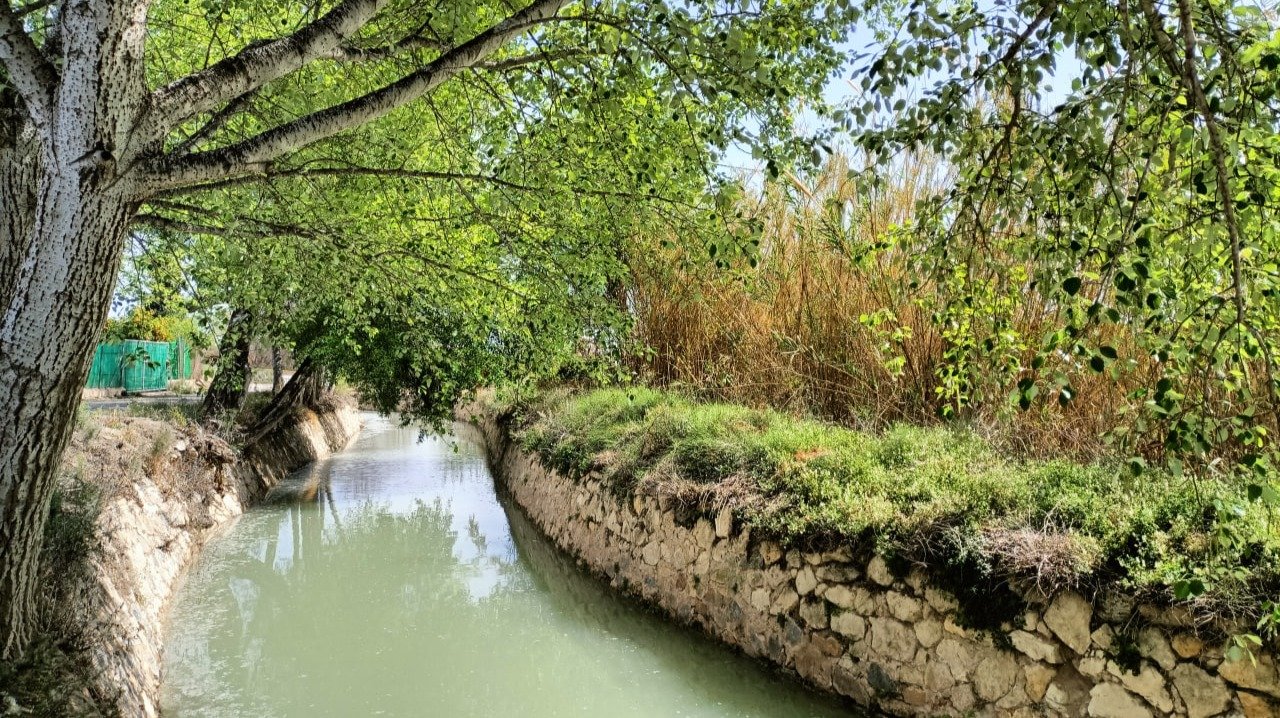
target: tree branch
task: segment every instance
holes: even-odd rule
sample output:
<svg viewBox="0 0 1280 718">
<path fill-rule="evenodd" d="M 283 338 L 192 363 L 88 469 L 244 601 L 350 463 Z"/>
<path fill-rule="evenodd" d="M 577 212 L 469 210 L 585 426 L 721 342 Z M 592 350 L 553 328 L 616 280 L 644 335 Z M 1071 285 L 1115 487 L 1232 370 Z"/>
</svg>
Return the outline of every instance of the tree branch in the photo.
<svg viewBox="0 0 1280 718">
<path fill-rule="evenodd" d="M 319 19 L 286 37 L 254 45 L 199 72 L 191 74 L 155 91 L 152 96 L 155 121 L 168 126 L 217 107 L 299 69 L 307 64 L 332 52 L 372 19 L 389 0 L 344 0 L 332 10 Z"/>
<path fill-rule="evenodd" d="M 23 100 L 31 120 L 37 125 L 44 126 L 50 122 L 53 103 L 53 93 L 58 83 L 58 75 L 53 66 L 40 51 L 22 26 L 22 22 L 14 12 L 11 5 L 6 2 L 0 8 L 0 62 L 8 73 L 10 81 Z"/>
<path fill-rule="evenodd" d="M 582 57 L 592 54 L 582 49 L 566 49 L 561 51 L 551 52 L 538 51 L 501 60 L 478 64 L 476 68 L 486 70 L 503 70 L 516 68 L 540 62 L 551 62 L 578 57 Z"/>
<path fill-rule="evenodd" d="M 351 45 L 343 45 L 335 48 L 322 56 L 323 58 L 341 62 L 360 62 L 381 61 L 395 58 L 407 52 L 423 49 L 433 49 L 439 51 L 448 50 L 447 46 L 438 41 L 420 36 L 412 36 L 403 39 L 393 44 L 379 47 L 364 48 Z"/>
<path fill-rule="evenodd" d="M 216 150 L 177 157 L 168 157 L 152 168 L 150 182 L 153 191 L 203 183 L 264 170 L 269 163 L 294 150 L 379 119 L 399 107 L 419 99 L 464 69 L 472 67 L 533 25 L 554 15 L 571 0 L 536 0 L 531 5 L 441 55 L 420 69 L 391 84 L 360 97 L 307 115 L 236 144 Z"/>
<path fill-rule="evenodd" d="M 396 179 L 460 181 L 483 183 L 523 192 L 551 192 L 553 188 L 522 184 L 491 175 L 401 168 L 384 168 L 357 166 L 341 167 L 307 167 L 291 169 L 268 168 L 260 172 L 243 174 L 211 182 L 185 186 L 158 192 L 152 195 L 151 200 L 160 200 L 166 198 L 219 190 L 242 185 L 279 179 L 322 177 L 378 177 Z M 608 198 L 626 199 L 642 202 L 659 202 L 671 205 L 692 208 L 688 203 L 661 196 L 620 191 L 565 187 L 558 188 L 568 194 Z"/>
<path fill-rule="evenodd" d="M 226 106 L 214 113 L 205 124 L 200 127 L 190 136 L 175 146 L 172 152 L 178 154 L 187 152 L 197 144 L 212 135 L 234 116 L 244 110 L 252 101 L 259 91 L 255 89 L 230 101 Z"/>
<path fill-rule="evenodd" d="M 36 1 L 16 9 L 15 16 L 21 18 L 54 4 L 57 0 L 36 0 Z"/>
</svg>

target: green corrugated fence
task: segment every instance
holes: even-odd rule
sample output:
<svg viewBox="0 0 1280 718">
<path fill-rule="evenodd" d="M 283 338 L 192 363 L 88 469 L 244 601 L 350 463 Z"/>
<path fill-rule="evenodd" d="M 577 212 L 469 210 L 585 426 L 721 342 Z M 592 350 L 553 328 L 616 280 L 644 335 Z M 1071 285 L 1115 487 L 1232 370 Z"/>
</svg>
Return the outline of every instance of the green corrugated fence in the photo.
<svg viewBox="0 0 1280 718">
<path fill-rule="evenodd" d="M 86 388 L 99 389 L 121 388 L 128 392 L 155 391 L 166 389 L 170 379 L 189 379 L 192 375 L 190 349 L 184 341 L 166 342 L 153 342 L 137 340 L 126 340 L 122 342 L 98 344 L 86 384 Z"/>
<path fill-rule="evenodd" d="M 87 388 L 98 389 L 122 388 L 122 376 L 120 370 L 121 357 L 123 350 L 121 343 L 104 343 L 97 346 L 86 385 Z"/>
<path fill-rule="evenodd" d="M 173 380 L 183 380 L 192 378 L 192 364 L 190 348 L 187 343 L 181 340 L 170 342 L 170 349 L 169 378 Z"/>
</svg>

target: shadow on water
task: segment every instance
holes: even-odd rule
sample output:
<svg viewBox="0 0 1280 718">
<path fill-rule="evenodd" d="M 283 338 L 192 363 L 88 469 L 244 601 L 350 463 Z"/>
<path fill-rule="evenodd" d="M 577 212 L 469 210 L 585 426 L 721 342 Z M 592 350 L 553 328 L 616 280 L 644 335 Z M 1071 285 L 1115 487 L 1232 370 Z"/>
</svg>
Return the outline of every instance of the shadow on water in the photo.
<svg viewBox="0 0 1280 718">
<path fill-rule="evenodd" d="M 746 658 L 613 596 L 602 583 L 582 573 L 516 510 L 498 499 L 478 446 L 436 438 L 418 443 L 415 432 L 373 420 L 356 449 L 299 473 L 207 548 L 178 595 L 170 620 L 162 698 L 166 716 L 704 716 L 832 716 L 849 714 Z"/>
</svg>

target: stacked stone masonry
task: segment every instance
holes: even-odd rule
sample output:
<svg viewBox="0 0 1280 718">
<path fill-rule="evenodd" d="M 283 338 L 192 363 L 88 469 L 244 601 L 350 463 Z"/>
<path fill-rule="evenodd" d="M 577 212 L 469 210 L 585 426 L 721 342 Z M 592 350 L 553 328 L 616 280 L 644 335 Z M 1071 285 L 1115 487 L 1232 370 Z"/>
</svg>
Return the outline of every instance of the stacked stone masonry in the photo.
<svg viewBox="0 0 1280 718">
<path fill-rule="evenodd" d="M 1243 716 L 1247 718 L 1280 715 L 1280 674 L 1271 655 L 1258 655 L 1256 662 L 1224 660 L 1221 644 L 1200 640 L 1179 612 L 1134 605 L 1118 595 L 1101 601 L 1097 607 L 1073 592 L 1042 602 L 997 634 L 963 628 L 953 596 L 932 586 L 921 572 L 895 576 L 883 560 L 855 561 L 849 552 L 803 553 L 767 540 L 753 540 L 727 507 L 690 520 L 664 497 L 639 495 L 621 500 L 591 474 L 577 481 L 548 470 L 512 442 L 499 422 L 482 412 L 477 415 L 497 479 L 530 517 L 556 544 L 617 587 L 747 653 L 788 670 L 819 689 L 844 696 L 859 705 L 902 716 L 1087 716 L 1113 718 Z"/>
<path fill-rule="evenodd" d="M 299 409 L 291 421 L 267 439 L 237 455 L 224 442 L 201 432 L 175 442 L 172 461 L 189 463 L 201 471 L 212 473 L 215 480 L 194 483 L 215 488 L 211 491 L 167 495 L 150 479 L 132 485 L 132 491 L 103 507 L 97 521 L 97 537 L 100 547 L 92 578 L 75 610 L 84 617 L 98 695 L 111 697 L 122 716 L 157 717 L 165 614 L 170 598 L 204 541 L 267 491 L 292 470 L 344 448 L 360 430 L 359 414 L 353 404 L 343 403 L 321 412 Z"/>
</svg>

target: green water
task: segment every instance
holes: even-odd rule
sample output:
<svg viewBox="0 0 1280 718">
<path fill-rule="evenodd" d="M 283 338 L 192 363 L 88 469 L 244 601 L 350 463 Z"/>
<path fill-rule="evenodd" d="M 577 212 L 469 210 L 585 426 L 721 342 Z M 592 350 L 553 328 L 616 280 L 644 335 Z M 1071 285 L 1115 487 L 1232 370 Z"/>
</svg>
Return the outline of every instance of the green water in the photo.
<svg viewBox="0 0 1280 718">
<path fill-rule="evenodd" d="M 179 594 L 170 617 L 162 701 L 165 716 L 255 717 L 294 716 L 848 716 L 838 705 L 816 697 L 758 664 L 618 598 L 555 550 L 506 499 L 497 496 L 479 448 L 463 439 L 432 438 L 418 443 L 416 431 L 372 416 L 357 446 L 292 478 L 268 502 L 244 515 L 225 535 L 210 541 Z"/>
</svg>

